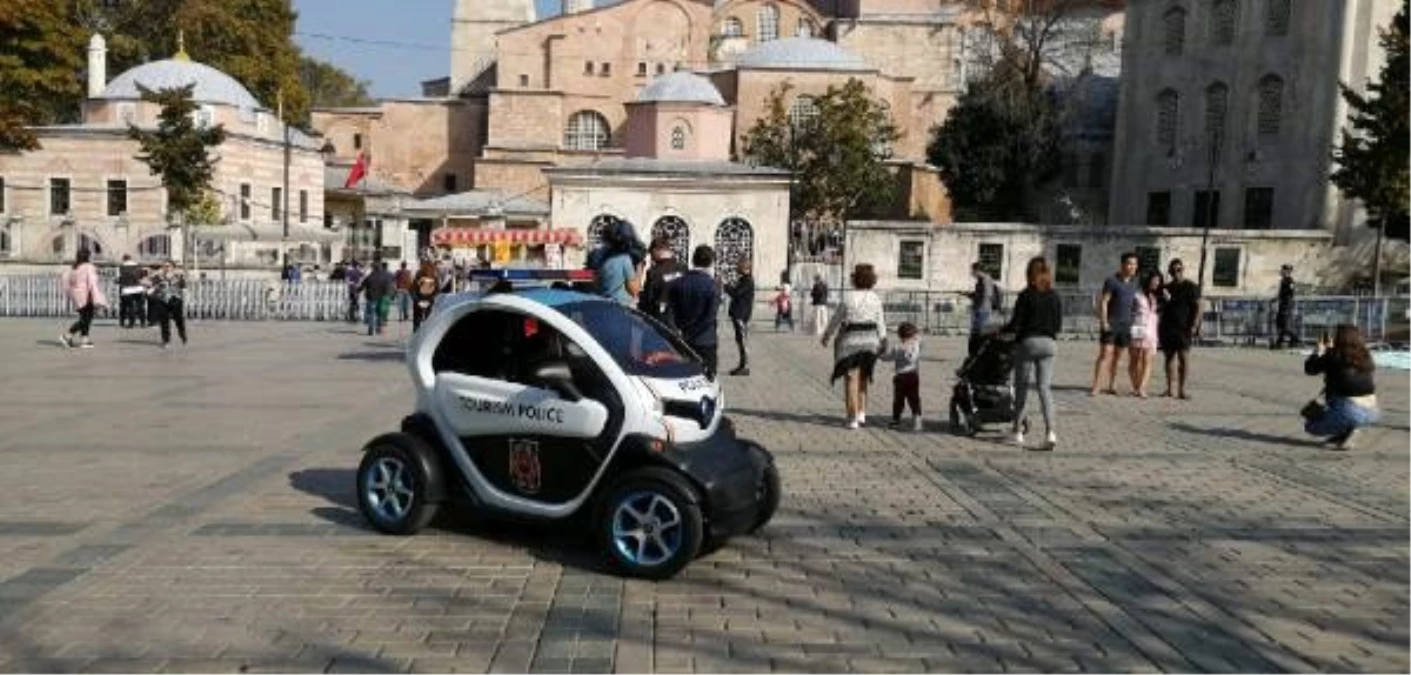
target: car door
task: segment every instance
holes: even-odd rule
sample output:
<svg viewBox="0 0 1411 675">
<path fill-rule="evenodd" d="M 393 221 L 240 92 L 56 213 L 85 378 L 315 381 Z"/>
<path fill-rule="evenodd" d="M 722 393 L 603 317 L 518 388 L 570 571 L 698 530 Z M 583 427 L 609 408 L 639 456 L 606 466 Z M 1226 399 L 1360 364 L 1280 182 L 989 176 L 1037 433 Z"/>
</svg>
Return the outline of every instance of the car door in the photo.
<svg viewBox="0 0 1411 675">
<path fill-rule="evenodd" d="M 497 490 L 519 497 L 549 503 L 565 503 L 580 493 L 599 469 L 606 454 L 599 447 L 609 431 L 609 402 L 581 394 L 575 386 L 565 393 L 536 375 L 542 366 L 556 362 L 565 363 L 564 337 L 535 317 L 500 309 L 488 309 L 468 313 L 445 335 L 434 358 L 435 384 L 432 395 L 479 473 Z"/>
</svg>

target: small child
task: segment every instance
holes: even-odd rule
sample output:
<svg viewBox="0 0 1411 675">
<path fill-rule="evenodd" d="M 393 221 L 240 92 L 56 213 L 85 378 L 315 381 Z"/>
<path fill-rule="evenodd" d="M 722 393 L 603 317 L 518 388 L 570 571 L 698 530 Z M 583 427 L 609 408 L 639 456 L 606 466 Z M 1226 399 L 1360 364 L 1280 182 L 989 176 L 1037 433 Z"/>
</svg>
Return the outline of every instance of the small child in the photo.
<svg viewBox="0 0 1411 675">
<path fill-rule="evenodd" d="M 775 305 L 776 313 L 774 326 L 776 331 L 780 330 L 780 326 L 785 323 L 788 324 L 790 333 L 794 331 L 794 324 L 792 318 L 792 311 L 791 288 L 789 284 L 785 284 L 778 288 L 778 292 L 773 299 L 773 304 Z"/>
<path fill-rule="evenodd" d="M 894 373 L 893 427 L 900 427 L 902 413 L 904 405 L 909 407 L 913 415 L 913 429 L 920 432 L 923 428 L 922 414 L 919 392 L 919 363 L 921 351 L 921 342 L 918 329 L 913 323 L 905 322 L 898 327 L 898 336 L 901 342 L 894 348 L 884 349 L 882 359 L 893 363 L 895 368 Z"/>
</svg>

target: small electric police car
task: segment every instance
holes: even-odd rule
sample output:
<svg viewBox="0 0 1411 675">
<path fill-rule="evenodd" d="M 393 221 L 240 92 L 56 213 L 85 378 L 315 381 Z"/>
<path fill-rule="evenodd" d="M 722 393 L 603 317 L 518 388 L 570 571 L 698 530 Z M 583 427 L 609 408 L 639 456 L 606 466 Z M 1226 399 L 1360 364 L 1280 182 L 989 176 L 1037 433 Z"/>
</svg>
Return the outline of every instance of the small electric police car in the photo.
<svg viewBox="0 0 1411 675">
<path fill-rule="evenodd" d="M 440 507 L 463 495 L 474 508 L 513 517 L 556 522 L 582 516 L 611 561 L 628 575 L 659 579 L 674 575 L 704 550 L 716 548 L 732 535 L 754 532 L 771 520 L 780 499 L 780 481 L 770 452 L 738 436 L 724 414 L 720 385 L 675 333 L 641 314 L 606 299 L 561 288 L 515 288 L 557 279 L 562 286 L 591 279 L 591 272 L 547 272 L 502 269 L 477 275 L 496 284 L 489 292 L 442 296 L 409 345 L 407 359 L 417 395 L 415 412 L 403 420 L 400 432 L 381 435 L 368 443 L 356 477 L 360 510 L 375 528 L 391 534 L 412 534 L 428 524 Z"/>
</svg>

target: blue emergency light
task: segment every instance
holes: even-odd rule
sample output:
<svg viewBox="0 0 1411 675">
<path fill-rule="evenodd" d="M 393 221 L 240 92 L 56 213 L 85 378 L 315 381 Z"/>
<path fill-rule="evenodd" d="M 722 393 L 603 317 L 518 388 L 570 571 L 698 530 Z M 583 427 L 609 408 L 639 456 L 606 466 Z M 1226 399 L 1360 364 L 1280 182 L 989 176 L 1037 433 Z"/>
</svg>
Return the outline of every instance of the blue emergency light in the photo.
<svg viewBox="0 0 1411 675">
<path fill-rule="evenodd" d="M 559 270 L 520 268 L 507 268 L 505 269 L 483 269 L 471 271 L 469 275 L 470 279 L 480 281 L 543 282 L 590 282 L 595 280 L 595 273 L 591 270 Z"/>
</svg>

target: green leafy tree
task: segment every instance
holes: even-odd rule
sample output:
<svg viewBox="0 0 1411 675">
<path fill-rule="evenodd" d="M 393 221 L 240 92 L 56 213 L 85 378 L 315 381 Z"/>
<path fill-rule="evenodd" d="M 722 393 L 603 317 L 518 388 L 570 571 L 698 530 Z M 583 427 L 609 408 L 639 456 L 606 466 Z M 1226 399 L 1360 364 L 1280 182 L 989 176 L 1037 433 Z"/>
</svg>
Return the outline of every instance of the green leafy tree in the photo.
<svg viewBox="0 0 1411 675">
<path fill-rule="evenodd" d="M 158 126 L 153 132 L 129 124 L 129 136 L 140 144 L 141 152 L 136 158 L 147 164 L 154 175 L 159 175 L 166 191 L 170 212 L 184 217 L 194 208 L 198 207 L 207 196 L 217 160 L 211 157 L 209 149 L 223 143 L 226 136 L 223 126 L 199 127 L 193 117 L 199 106 L 193 101 L 194 85 L 154 91 L 138 86 L 143 100 L 159 104 L 161 108 Z"/>
<path fill-rule="evenodd" d="M 1350 121 L 1352 129 L 1342 129 L 1340 147 L 1334 149 L 1333 157 L 1336 165 L 1330 179 L 1349 197 L 1361 200 L 1368 211 L 1370 225 L 1378 229 L 1378 235 L 1373 274 L 1374 286 L 1379 286 L 1381 271 L 1381 238 L 1387 235 L 1408 238 L 1405 228 L 1411 191 L 1408 187 L 1408 147 L 1411 143 L 1411 130 L 1407 127 L 1411 109 L 1408 102 L 1408 3 L 1404 3 L 1388 28 L 1381 33 L 1380 44 L 1388 56 L 1377 81 L 1368 84 L 1368 95 L 1362 95 L 1345 85 L 1341 85 L 1342 95 L 1351 110 Z"/>
<path fill-rule="evenodd" d="M 312 57 L 305 56 L 300 58 L 300 79 L 309 96 L 311 107 L 346 107 L 370 105 L 374 102 L 369 93 L 369 82 L 360 80 L 331 64 Z"/>
<path fill-rule="evenodd" d="M 39 147 L 38 138 L 26 127 L 63 121 L 73 117 L 83 92 L 82 75 L 84 35 L 74 23 L 68 5 L 52 0 L 6 0 L 0 3 L 0 150 L 31 150 Z"/>
<path fill-rule="evenodd" d="M 770 93 L 767 114 L 755 122 L 742 139 L 743 153 L 752 163 L 793 170 L 796 183 L 792 204 L 795 219 L 816 222 L 840 222 L 858 216 L 876 214 L 892 205 L 896 179 L 885 163 L 899 134 L 885 103 L 873 97 L 861 80 L 851 79 L 841 87 L 834 86 L 813 100 L 816 113 L 791 121 L 786 104 L 793 86 L 785 82 Z"/>
</svg>

